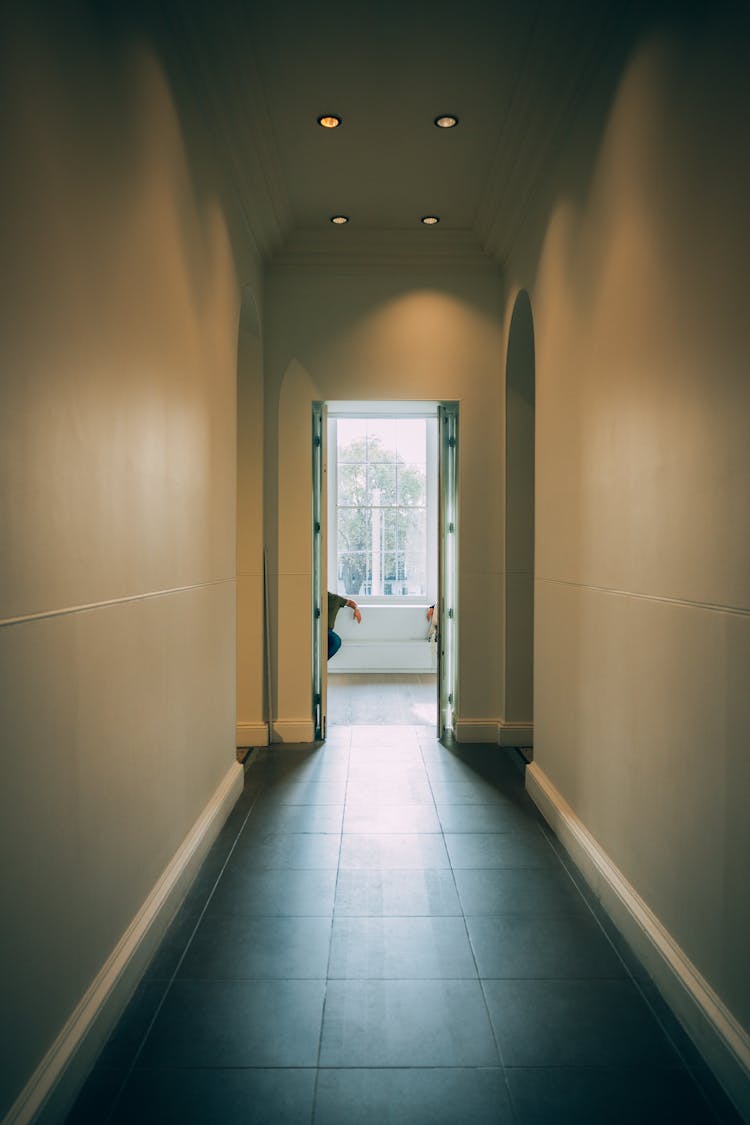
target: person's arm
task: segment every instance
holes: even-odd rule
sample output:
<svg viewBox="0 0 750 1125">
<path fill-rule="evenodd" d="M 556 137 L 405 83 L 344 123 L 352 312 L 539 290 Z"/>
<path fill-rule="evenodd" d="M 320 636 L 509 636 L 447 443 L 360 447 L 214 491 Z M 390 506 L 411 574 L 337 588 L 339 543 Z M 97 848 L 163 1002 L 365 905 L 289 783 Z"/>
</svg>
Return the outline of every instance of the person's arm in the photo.
<svg viewBox="0 0 750 1125">
<path fill-rule="evenodd" d="M 357 623 L 361 623 L 361 613 L 358 606 L 356 602 L 351 599 L 347 599 L 345 602 L 345 606 L 353 610 L 353 615 Z"/>
</svg>

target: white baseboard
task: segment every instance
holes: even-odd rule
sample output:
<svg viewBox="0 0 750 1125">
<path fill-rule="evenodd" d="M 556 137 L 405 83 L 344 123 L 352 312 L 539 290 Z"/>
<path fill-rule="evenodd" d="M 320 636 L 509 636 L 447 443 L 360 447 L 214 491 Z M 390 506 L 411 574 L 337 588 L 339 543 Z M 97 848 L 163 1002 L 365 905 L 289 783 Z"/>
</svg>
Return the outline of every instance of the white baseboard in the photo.
<svg viewBox="0 0 750 1125">
<path fill-rule="evenodd" d="M 456 741 L 460 743 L 488 743 L 496 745 L 498 740 L 498 720 L 482 720 L 458 719 L 455 723 L 455 733 Z"/>
<path fill-rule="evenodd" d="M 315 728 L 312 719 L 287 720 L 275 720 L 272 725 L 272 743 L 310 743 L 314 741 Z"/>
<path fill-rule="evenodd" d="M 507 722 L 501 719 L 487 720 L 464 719 L 456 720 L 455 728 L 456 740 L 460 743 L 488 743 L 505 747 L 533 746 L 533 723 Z"/>
<path fill-rule="evenodd" d="M 629 944 L 643 963 L 667 1002 L 690 1035 L 716 1077 L 745 1119 L 750 1122 L 750 1035 L 734 1017 L 677 943 L 596 841 L 537 764 L 530 764 L 526 770 L 526 786 L 530 796 L 552 828 Z"/>
<path fill-rule="evenodd" d="M 501 747 L 533 747 L 533 722 L 519 722 L 500 720 L 498 724 L 498 742 Z"/>
<path fill-rule="evenodd" d="M 233 763 L 198 819 L 111 954 L 87 990 L 5 1118 L 3 1125 L 54 1124 L 64 1120 L 89 1072 L 126 1005 L 207 853 L 243 790 L 244 772 L 241 764 Z"/>
<path fill-rule="evenodd" d="M 236 726 L 236 748 L 258 747 L 268 745 L 269 740 L 268 731 L 268 724 L 261 722 L 252 723 L 244 722 L 238 722 Z"/>
</svg>

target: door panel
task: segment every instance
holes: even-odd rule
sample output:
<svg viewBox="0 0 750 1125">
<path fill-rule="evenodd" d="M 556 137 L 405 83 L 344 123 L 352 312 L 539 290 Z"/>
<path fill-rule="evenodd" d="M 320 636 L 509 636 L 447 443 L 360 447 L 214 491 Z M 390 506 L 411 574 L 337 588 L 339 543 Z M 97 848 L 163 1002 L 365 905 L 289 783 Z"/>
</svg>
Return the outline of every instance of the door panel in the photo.
<svg viewBox="0 0 750 1125">
<path fill-rule="evenodd" d="M 453 730 L 453 718 L 457 705 L 457 600 L 458 584 L 457 571 L 458 549 L 458 403 L 441 403 L 438 408 L 439 430 L 439 541 L 438 558 L 439 562 L 438 643 L 438 738 Z"/>
<path fill-rule="evenodd" d="M 327 587 L 326 574 L 327 544 L 326 540 L 327 494 L 327 457 L 326 453 L 327 409 L 325 403 L 313 403 L 312 455 L 313 459 L 313 496 L 312 501 L 313 533 L 312 646 L 312 705 L 316 740 L 324 740 L 326 736 L 327 692 Z"/>
</svg>

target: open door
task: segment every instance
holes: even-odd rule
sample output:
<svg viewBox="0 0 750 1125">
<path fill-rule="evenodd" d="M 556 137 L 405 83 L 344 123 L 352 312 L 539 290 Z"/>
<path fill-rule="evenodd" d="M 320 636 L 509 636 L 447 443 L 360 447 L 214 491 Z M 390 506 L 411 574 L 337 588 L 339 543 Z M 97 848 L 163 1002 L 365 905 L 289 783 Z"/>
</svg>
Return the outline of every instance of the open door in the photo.
<svg viewBox="0 0 750 1125">
<path fill-rule="evenodd" d="M 453 730 L 453 718 L 457 705 L 456 693 L 457 677 L 457 595 L 458 588 L 457 571 L 458 550 L 457 543 L 458 514 L 457 509 L 458 485 L 458 403 L 442 403 L 438 406 L 439 446 L 438 561 L 439 565 L 438 670 L 437 682 L 438 704 L 437 734 L 439 738 Z"/>
<path fill-rule="evenodd" d="M 313 487 L 312 510 L 313 532 L 312 647 L 312 699 L 315 740 L 322 741 L 326 736 L 327 682 L 327 592 L 326 568 L 327 460 L 326 453 L 327 409 L 325 403 L 313 403 L 312 472 Z"/>
</svg>

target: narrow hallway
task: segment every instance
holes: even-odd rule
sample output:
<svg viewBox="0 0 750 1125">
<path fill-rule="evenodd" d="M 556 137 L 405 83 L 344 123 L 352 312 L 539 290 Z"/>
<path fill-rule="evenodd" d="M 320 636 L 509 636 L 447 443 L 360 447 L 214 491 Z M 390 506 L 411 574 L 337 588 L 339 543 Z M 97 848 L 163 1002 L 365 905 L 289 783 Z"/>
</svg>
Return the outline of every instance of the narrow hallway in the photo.
<svg viewBox="0 0 750 1125">
<path fill-rule="evenodd" d="M 247 767 L 245 791 L 68 1119 L 69 1123 L 209 1123 L 463 1125 L 665 1122 L 711 1123 L 737 1121 L 640 967 L 582 893 L 524 790 L 521 760 L 495 746 L 443 747 L 425 725 L 338 725 L 324 746 L 261 751 Z"/>
</svg>

